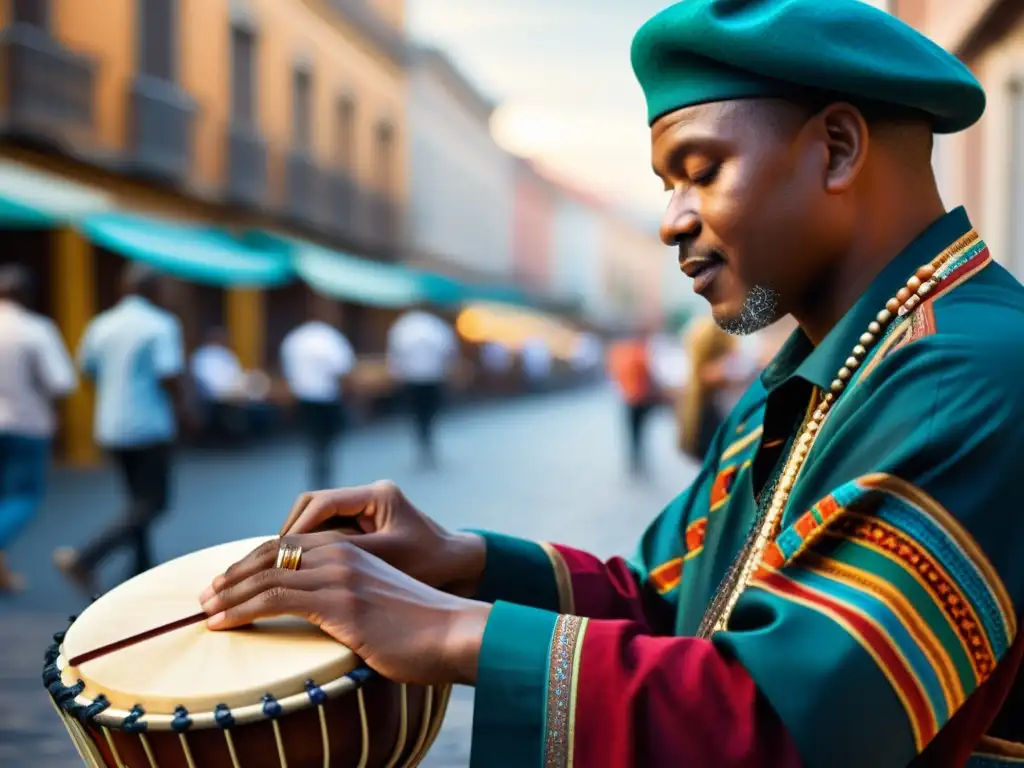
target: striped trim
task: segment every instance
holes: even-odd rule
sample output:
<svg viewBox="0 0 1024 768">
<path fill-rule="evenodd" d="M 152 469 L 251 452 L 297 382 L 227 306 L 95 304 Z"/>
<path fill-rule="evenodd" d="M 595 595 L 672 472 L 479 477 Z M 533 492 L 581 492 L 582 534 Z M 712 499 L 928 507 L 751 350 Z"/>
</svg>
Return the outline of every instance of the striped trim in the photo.
<svg viewBox="0 0 1024 768">
<path fill-rule="evenodd" d="M 720 457 L 720 462 L 725 462 L 732 458 L 749 446 L 761 436 L 763 432 L 763 426 L 759 426 L 743 437 L 732 443 L 724 450 Z"/>
<path fill-rule="evenodd" d="M 545 542 L 540 542 L 541 548 L 545 551 L 551 563 L 559 597 L 559 614 L 575 614 L 574 594 L 570 569 L 559 551 L 552 545 Z"/>
<path fill-rule="evenodd" d="M 835 586 L 825 591 L 834 594 L 845 592 L 848 602 L 861 608 L 887 626 L 890 636 L 901 639 L 899 646 L 905 658 L 915 660 L 916 677 L 928 686 L 932 706 L 939 722 L 947 721 L 964 702 L 967 696 L 955 663 L 937 635 L 903 593 L 887 581 L 868 571 L 834 559 L 810 553 L 806 562 L 801 564 L 800 570 L 831 580 Z"/>
<path fill-rule="evenodd" d="M 925 690 L 916 676 L 912 667 L 891 636 L 875 619 L 856 606 L 848 604 L 833 594 L 822 591 L 819 586 L 802 583 L 781 572 L 764 570 L 751 582 L 767 591 L 792 602 L 798 603 L 827 617 L 843 627 L 874 660 L 891 685 L 907 713 L 917 751 L 921 751 L 937 733 L 939 726 Z"/>
<path fill-rule="evenodd" d="M 979 545 L 961 523 L 936 500 L 914 485 L 892 475 L 879 473 L 862 477 L 859 482 L 863 487 L 884 492 L 903 501 L 913 509 L 913 515 L 894 507 L 886 507 L 889 516 L 881 519 L 903 528 L 912 538 L 917 531 L 908 529 L 920 525 L 921 536 L 934 537 L 935 546 L 947 547 L 950 562 L 945 562 L 947 567 L 966 566 L 965 570 L 954 574 L 959 579 L 969 580 L 972 586 L 967 590 L 970 596 L 990 607 L 991 631 L 1003 636 L 998 653 L 1002 655 L 1012 642 L 1017 633 L 1017 619 L 1013 602 L 1001 578 Z"/>
<path fill-rule="evenodd" d="M 583 640 L 589 619 L 572 616 L 562 615 L 557 619 L 552 639 L 548 678 L 547 701 L 545 720 L 544 768 L 571 768 L 573 761 L 578 674 L 582 654 Z"/>
<path fill-rule="evenodd" d="M 684 555 L 675 557 L 649 571 L 648 579 L 659 593 L 664 595 L 677 588 L 681 583 L 684 563 L 703 553 L 709 519 L 708 515 L 697 519 L 687 525 L 682 536 Z M 741 471 L 751 465 L 749 460 L 740 465 L 733 465 L 726 468 L 717 475 L 710 492 L 709 514 L 718 511 L 727 504 L 730 499 L 737 478 Z"/>
<path fill-rule="evenodd" d="M 659 594 L 665 594 L 676 588 L 679 584 L 681 580 L 683 565 L 683 558 L 677 557 L 651 570 L 648 575 L 648 579 L 654 586 Z"/>
<path fill-rule="evenodd" d="M 905 317 L 898 320 L 853 382 L 850 389 L 864 380 L 892 353 L 916 340 L 934 334 L 937 330 L 933 305 L 939 298 L 978 274 L 992 263 L 990 251 L 976 231 L 972 230 L 948 249 L 942 256 L 951 259 L 947 263 L 946 272 L 937 285 L 917 307 Z"/>
<path fill-rule="evenodd" d="M 731 465 L 719 472 L 714 481 L 710 492 L 709 505 L 709 512 L 716 511 L 726 504 L 731 496 L 732 491 L 737 477 L 742 468 L 749 465 L 747 461 L 743 466 Z"/>
<path fill-rule="evenodd" d="M 871 474 L 841 486 L 790 525 L 767 550 L 752 584 L 828 616 L 850 633 L 874 659 L 905 707 L 919 750 L 946 723 L 973 692 L 988 679 L 1016 636 L 1016 615 L 1004 584 L 973 538 L 953 516 L 923 490 L 889 474 Z M 830 544 L 820 552 L 810 548 L 827 535 Z"/>
</svg>

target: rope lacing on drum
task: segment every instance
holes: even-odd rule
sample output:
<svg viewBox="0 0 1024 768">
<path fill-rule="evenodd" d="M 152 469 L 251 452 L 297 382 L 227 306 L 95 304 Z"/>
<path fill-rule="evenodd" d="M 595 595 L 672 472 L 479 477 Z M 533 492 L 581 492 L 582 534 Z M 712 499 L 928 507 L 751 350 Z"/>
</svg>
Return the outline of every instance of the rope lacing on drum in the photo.
<svg viewBox="0 0 1024 768">
<path fill-rule="evenodd" d="M 183 706 L 178 706 L 174 711 L 174 717 L 171 726 L 173 731 L 180 734 L 188 730 L 191 726 L 192 722 L 187 709 Z"/>
<path fill-rule="evenodd" d="M 218 704 L 215 709 L 214 715 L 215 721 L 220 728 L 226 730 L 235 726 L 235 720 L 229 708 L 226 704 Z"/>
<path fill-rule="evenodd" d="M 326 702 L 327 697 L 323 690 L 311 679 L 308 679 L 305 683 L 305 689 L 310 700 L 314 705 L 319 706 Z"/>
<path fill-rule="evenodd" d="M 122 720 L 121 729 L 127 733 L 136 734 L 146 732 L 148 725 L 146 722 L 139 722 L 139 720 L 145 713 L 144 709 L 140 705 L 136 704 L 130 711 L 128 715 Z"/>
<path fill-rule="evenodd" d="M 84 691 L 85 683 L 81 680 L 70 686 L 64 684 L 57 663 L 60 653 L 60 645 L 66 636 L 66 630 L 53 634 L 53 642 L 47 649 L 44 655 L 44 664 L 42 679 L 47 690 L 57 705 L 71 716 L 78 718 L 83 723 L 94 718 L 110 707 L 110 702 L 101 694 L 90 705 L 81 705 L 75 700 Z M 76 620 L 77 616 L 72 615 L 68 617 L 69 627 Z"/>
<path fill-rule="evenodd" d="M 262 697 L 263 705 L 262 711 L 264 715 L 270 719 L 275 719 L 280 718 L 283 714 L 283 708 L 277 701 L 272 694 L 268 693 Z"/>
</svg>

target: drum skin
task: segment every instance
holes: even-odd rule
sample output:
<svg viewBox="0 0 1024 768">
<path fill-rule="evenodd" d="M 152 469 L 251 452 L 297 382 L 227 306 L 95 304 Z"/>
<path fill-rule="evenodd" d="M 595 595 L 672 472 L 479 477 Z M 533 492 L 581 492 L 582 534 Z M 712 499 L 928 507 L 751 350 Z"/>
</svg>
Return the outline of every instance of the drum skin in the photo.
<svg viewBox="0 0 1024 768">
<path fill-rule="evenodd" d="M 369 729 L 369 752 L 365 768 L 385 768 L 389 765 L 399 739 L 401 711 L 401 687 L 380 677 L 367 681 L 363 689 Z M 324 708 L 330 739 L 330 768 L 359 768 L 363 747 L 357 694 L 353 692 L 326 702 Z M 278 722 L 289 768 L 324 768 L 324 759 L 320 719 L 316 706 L 282 717 Z M 272 725 L 269 721 L 236 726 L 230 730 L 240 768 L 262 768 L 279 765 L 278 749 Z M 218 729 L 192 729 L 185 734 L 196 768 L 233 768 L 225 735 Z M 178 734 L 170 731 L 147 731 L 146 738 L 159 768 L 189 768 Z M 405 748 L 395 768 L 408 765 L 423 725 L 424 705 L 430 689 L 407 686 L 408 721 Z M 138 735 L 112 730 L 111 734 L 123 764 L 132 768 L 146 768 L 150 763 Z M 89 732 L 110 768 L 118 767 L 101 732 L 96 727 L 88 727 Z"/>
<path fill-rule="evenodd" d="M 369 670 L 354 653 L 308 622 L 292 616 L 266 619 L 236 630 L 216 632 L 196 621 L 79 662 L 85 654 L 196 613 L 199 592 L 217 575 L 267 538 L 228 543 L 186 555 L 129 580 L 97 600 L 64 631 L 58 632 L 47 654 L 42 678 L 72 739 L 89 767 L 130 768 L 398 768 L 418 765 L 436 736 L 444 717 L 450 686 L 428 687 L 392 683 Z"/>
</svg>

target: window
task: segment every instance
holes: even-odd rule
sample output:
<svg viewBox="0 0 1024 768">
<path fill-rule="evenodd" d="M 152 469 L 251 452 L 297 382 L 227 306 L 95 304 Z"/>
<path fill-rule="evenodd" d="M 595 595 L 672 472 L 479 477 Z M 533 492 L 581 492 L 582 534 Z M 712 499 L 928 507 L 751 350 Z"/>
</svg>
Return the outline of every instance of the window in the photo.
<svg viewBox="0 0 1024 768">
<path fill-rule="evenodd" d="M 176 0 L 137 0 L 138 24 L 138 68 L 144 74 L 167 81 L 175 81 L 175 55 L 178 36 L 177 25 Z"/>
<path fill-rule="evenodd" d="M 347 95 L 339 99 L 337 106 L 337 155 L 340 165 L 349 171 L 354 167 L 356 146 L 356 108 L 354 100 Z"/>
<path fill-rule="evenodd" d="M 389 122 L 383 121 L 378 124 L 376 132 L 376 172 L 382 188 L 386 190 L 391 190 L 394 182 L 394 128 Z"/>
<path fill-rule="evenodd" d="M 297 148 L 309 150 L 312 144 L 312 75 L 306 68 L 297 68 L 294 73 L 293 80 L 293 141 Z"/>
<path fill-rule="evenodd" d="M 256 39 L 254 32 L 246 28 L 236 25 L 231 29 L 231 108 L 232 120 L 251 126 L 256 123 Z"/>
<path fill-rule="evenodd" d="M 49 4 L 49 0 L 13 0 L 13 21 L 27 24 L 44 29 L 48 28 Z"/>
</svg>

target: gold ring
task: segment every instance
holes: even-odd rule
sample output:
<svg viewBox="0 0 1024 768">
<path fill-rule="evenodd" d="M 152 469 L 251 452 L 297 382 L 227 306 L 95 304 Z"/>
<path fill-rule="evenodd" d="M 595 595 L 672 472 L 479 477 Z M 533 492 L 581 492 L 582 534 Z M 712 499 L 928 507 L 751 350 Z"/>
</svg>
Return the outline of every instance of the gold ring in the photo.
<svg viewBox="0 0 1024 768">
<path fill-rule="evenodd" d="M 301 546 L 295 545 L 282 545 L 279 549 L 275 566 L 277 568 L 295 571 L 299 569 L 303 550 Z"/>
</svg>

